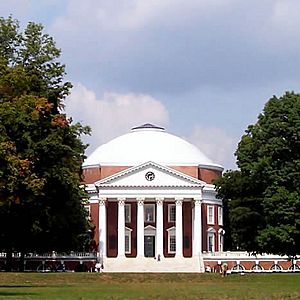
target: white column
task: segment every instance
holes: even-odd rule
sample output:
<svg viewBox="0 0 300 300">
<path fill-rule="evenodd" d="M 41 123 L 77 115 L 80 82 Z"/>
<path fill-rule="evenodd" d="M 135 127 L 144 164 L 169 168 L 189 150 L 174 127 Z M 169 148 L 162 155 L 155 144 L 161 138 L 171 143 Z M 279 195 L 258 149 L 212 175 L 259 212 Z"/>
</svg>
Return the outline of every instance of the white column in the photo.
<svg viewBox="0 0 300 300">
<path fill-rule="evenodd" d="M 106 198 L 100 198 L 99 201 L 99 251 L 100 259 L 103 259 L 103 257 L 106 257 Z"/>
<path fill-rule="evenodd" d="M 137 256 L 140 257 L 144 257 L 144 198 L 137 198 Z"/>
<path fill-rule="evenodd" d="M 183 257 L 183 227 L 182 210 L 183 198 L 175 198 L 176 210 L 176 255 L 174 256 L 179 257 Z"/>
<path fill-rule="evenodd" d="M 164 256 L 163 253 L 163 199 L 165 198 L 156 198 L 156 256 L 157 258 L 159 254 L 161 258 Z"/>
<path fill-rule="evenodd" d="M 124 257 L 125 255 L 125 198 L 120 198 L 116 199 L 118 200 L 118 257 Z"/>
<path fill-rule="evenodd" d="M 194 227 L 193 246 L 193 256 L 198 256 L 201 254 L 202 250 L 202 212 L 201 210 L 202 202 L 201 198 L 194 198 L 194 205 L 195 203 L 194 210 Z"/>
</svg>

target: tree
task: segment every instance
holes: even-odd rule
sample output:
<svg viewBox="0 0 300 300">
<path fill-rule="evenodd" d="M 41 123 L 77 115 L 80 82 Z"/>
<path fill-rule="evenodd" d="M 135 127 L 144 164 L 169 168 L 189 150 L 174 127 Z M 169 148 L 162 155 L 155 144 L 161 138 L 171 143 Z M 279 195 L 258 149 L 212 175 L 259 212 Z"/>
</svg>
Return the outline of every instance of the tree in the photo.
<svg viewBox="0 0 300 300">
<path fill-rule="evenodd" d="M 89 226 L 82 200 L 84 193 L 81 184 L 81 165 L 84 158 L 84 151 L 86 147 L 79 138 L 83 134 L 88 134 L 90 130 L 78 123 L 72 125 L 72 120 L 67 118 L 63 111 L 63 100 L 70 90 L 71 84 L 62 80 L 65 74 L 65 66 L 56 60 L 60 57 L 60 50 L 56 48 L 55 44 L 52 38 L 42 32 L 43 28 L 41 24 L 29 23 L 24 32 L 20 32 L 18 21 L 11 18 L 6 19 L 0 18 L 0 249 L 7 252 L 8 258 L 7 265 L 10 270 L 10 259 L 12 251 L 17 251 L 23 254 L 36 251 L 64 251 L 82 249 L 82 240 L 87 234 Z"/>
<path fill-rule="evenodd" d="M 244 250 L 294 256 L 300 253 L 300 95 L 292 92 L 288 92 L 281 97 L 273 96 L 266 104 L 256 123 L 249 126 L 238 145 L 236 154 L 239 170 L 226 172 L 220 180 L 216 182 L 219 197 L 223 197 L 225 205 L 228 209 L 228 224 L 232 247 Z"/>
</svg>

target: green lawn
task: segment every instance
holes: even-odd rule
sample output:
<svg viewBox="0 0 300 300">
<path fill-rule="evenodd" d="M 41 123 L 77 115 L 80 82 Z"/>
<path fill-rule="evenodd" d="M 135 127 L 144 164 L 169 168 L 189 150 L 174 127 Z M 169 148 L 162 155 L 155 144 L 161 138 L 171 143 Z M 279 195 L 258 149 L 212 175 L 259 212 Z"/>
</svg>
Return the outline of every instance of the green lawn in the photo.
<svg viewBox="0 0 300 300">
<path fill-rule="evenodd" d="M 283 299 L 296 300 L 300 299 L 300 274 L 257 274 L 233 275 L 223 278 L 217 274 L 125 274 L 71 273 L 0 273 L 0 299 L 97 299 L 179 299 L 212 299 L 216 300 L 220 299 L 224 300 L 255 299 L 262 300 L 277 299 Z"/>
</svg>

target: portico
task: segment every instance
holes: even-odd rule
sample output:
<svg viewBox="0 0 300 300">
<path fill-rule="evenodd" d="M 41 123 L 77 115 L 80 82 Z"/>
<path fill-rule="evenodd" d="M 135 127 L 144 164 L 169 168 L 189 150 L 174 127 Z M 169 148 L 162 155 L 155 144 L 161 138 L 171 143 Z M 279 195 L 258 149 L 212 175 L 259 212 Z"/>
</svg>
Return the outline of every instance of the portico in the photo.
<svg viewBox="0 0 300 300">
<path fill-rule="evenodd" d="M 169 168 L 150 162 L 125 171 L 95 183 L 97 190 L 99 205 L 99 249 L 101 257 L 115 257 L 119 258 L 130 257 L 154 257 L 160 260 L 166 257 L 174 257 L 178 258 L 199 256 L 202 240 L 201 221 L 201 213 L 202 193 L 205 183 Z M 111 219 L 112 210 L 117 220 L 113 223 Z M 147 179 L 147 174 L 154 175 L 152 180 Z M 111 251 L 115 247 L 118 251 Z"/>
</svg>

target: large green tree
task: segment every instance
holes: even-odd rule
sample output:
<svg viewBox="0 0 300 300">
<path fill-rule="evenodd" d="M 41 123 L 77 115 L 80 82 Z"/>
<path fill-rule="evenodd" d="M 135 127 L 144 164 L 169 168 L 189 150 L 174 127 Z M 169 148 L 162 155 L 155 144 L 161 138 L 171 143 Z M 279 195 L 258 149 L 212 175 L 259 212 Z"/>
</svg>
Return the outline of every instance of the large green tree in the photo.
<svg viewBox="0 0 300 300">
<path fill-rule="evenodd" d="M 281 97 L 272 97 L 266 104 L 256 123 L 249 126 L 238 145 L 236 154 L 239 170 L 226 172 L 216 183 L 219 197 L 223 198 L 228 216 L 227 221 L 227 226 L 229 234 L 229 247 L 237 249 L 294 256 L 300 253 L 300 95 L 292 92 L 288 92 Z"/>
<path fill-rule="evenodd" d="M 72 120 L 67 118 L 63 111 L 63 99 L 70 93 L 71 84 L 63 80 L 65 73 L 65 66 L 58 61 L 60 50 L 56 48 L 54 41 L 50 36 L 44 33 L 42 25 L 33 23 L 29 23 L 23 32 L 20 30 L 18 22 L 10 17 L 9 19 L 0 18 L 0 250 L 7 252 L 8 258 L 7 266 L 9 270 L 10 264 L 9 258 L 14 250 L 23 254 L 35 251 L 63 251 L 83 249 L 83 240 L 87 236 L 88 226 L 86 214 L 82 201 L 83 191 L 81 185 L 81 164 L 84 158 L 84 151 L 86 147 L 80 140 L 80 135 L 89 133 L 89 128 L 78 124 L 72 124 Z"/>
</svg>

